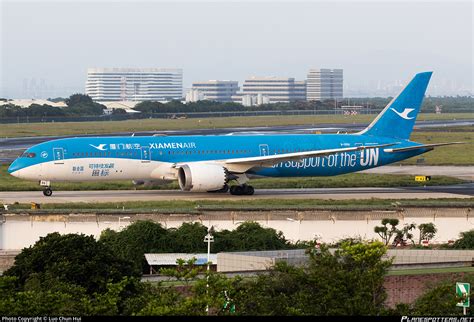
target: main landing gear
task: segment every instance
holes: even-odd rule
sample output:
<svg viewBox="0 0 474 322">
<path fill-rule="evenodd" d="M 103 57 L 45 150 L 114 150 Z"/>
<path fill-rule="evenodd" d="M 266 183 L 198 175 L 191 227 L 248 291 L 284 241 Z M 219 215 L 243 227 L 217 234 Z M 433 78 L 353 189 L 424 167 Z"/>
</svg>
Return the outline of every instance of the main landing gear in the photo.
<svg viewBox="0 0 474 322">
<path fill-rule="evenodd" d="M 230 193 L 233 195 L 253 195 L 254 193 L 254 189 L 252 186 L 245 184 L 241 185 L 230 186 Z"/>
<path fill-rule="evenodd" d="M 230 194 L 235 195 L 253 195 L 254 193 L 254 189 L 252 186 L 245 184 L 240 185 L 236 185 L 229 187 L 228 183 L 222 189 L 211 191 L 207 191 L 210 193 L 227 193 L 230 189 Z"/>
<path fill-rule="evenodd" d="M 227 193 L 229 190 L 229 186 L 230 185 L 226 184 L 223 186 L 224 187 L 218 190 L 208 191 L 210 193 Z"/>
</svg>

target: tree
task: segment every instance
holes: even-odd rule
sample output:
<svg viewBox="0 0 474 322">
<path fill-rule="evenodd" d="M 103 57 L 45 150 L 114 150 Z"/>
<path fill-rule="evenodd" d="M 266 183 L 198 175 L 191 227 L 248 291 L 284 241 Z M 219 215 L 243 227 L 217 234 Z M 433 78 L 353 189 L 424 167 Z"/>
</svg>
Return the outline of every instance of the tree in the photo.
<svg viewBox="0 0 474 322">
<path fill-rule="evenodd" d="M 57 233 L 52 233 L 42 238 L 32 246 L 24 249 L 15 259 L 15 264 L 5 272 L 5 276 L 15 276 L 19 287 L 34 283 L 44 285 L 48 285 L 60 282 L 82 286 L 88 294 L 104 291 L 108 282 L 120 281 L 123 276 L 133 276 L 132 265 L 128 260 L 120 259 L 114 255 L 111 249 L 101 242 L 97 242 L 93 236 L 71 234 L 61 235 Z"/>
<path fill-rule="evenodd" d="M 110 114 L 115 115 L 125 115 L 128 113 L 124 110 L 126 109 L 118 108 L 113 108 L 112 111 L 112 113 Z"/>
<path fill-rule="evenodd" d="M 77 93 L 70 96 L 70 97 L 65 100 L 65 102 L 68 107 L 72 107 L 79 104 L 90 105 L 94 103 L 91 97 L 87 95 Z"/>
<path fill-rule="evenodd" d="M 437 231 L 437 228 L 436 228 L 434 223 L 424 223 L 417 226 L 420 232 L 419 237 L 419 243 L 420 245 L 423 240 L 429 240 L 433 239 Z"/>
<path fill-rule="evenodd" d="M 290 247 L 290 243 L 285 238 L 281 231 L 277 232 L 275 229 L 262 227 L 258 222 L 244 222 L 235 229 L 231 231 L 226 230 L 214 233 L 215 241 L 213 246 L 214 252 L 227 251 L 232 251 L 269 250 L 284 249 Z"/>
<path fill-rule="evenodd" d="M 395 232 L 394 245 L 406 245 L 406 243 L 409 239 L 414 245 L 413 237 L 413 235 L 410 231 L 416 228 L 416 224 L 412 223 L 413 224 L 405 224 L 403 228 L 401 230 L 399 229 L 398 228 Z"/>
<path fill-rule="evenodd" d="M 309 252 L 309 265 L 298 267 L 292 266 L 280 261 L 269 274 L 262 274 L 251 280 L 244 280 L 236 286 L 234 296 L 238 314 L 249 315 L 376 315 L 383 311 L 383 306 L 386 296 L 383 286 L 384 277 L 392 261 L 383 259 L 387 248 L 380 242 L 365 242 L 355 244 L 343 243 L 339 250 L 332 251 L 325 245 L 321 245 L 321 251 L 317 253 Z"/>
<path fill-rule="evenodd" d="M 118 232 L 108 229 L 104 230 L 100 237 L 100 241 L 109 246 L 114 252 L 118 256 L 123 259 L 131 260 L 132 261 L 137 272 L 142 272 L 147 271 L 148 266 L 144 255 L 145 253 L 168 252 L 172 245 L 172 241 L 169 240 L 168 232 L 161 224 L 150 221 L 138 221 L 128 226 L 123 230 Z"/>
<path fill-rule="evenodd" d="M 207 233 L 207 227 L 206 227 L 200 223 L 184 223 L 178 228 L 173 228 L 168 230 L 169 235 L 170 247 L 169 252 L 176 252 L 191 253 L 206 252 L 207 250 L 207 245 L 203 241 L 204 237 Z"/>
<path fill-rule="evenodd" d="M 474 249 L 474 230 L 470 230 L 470 231 L 461 232 L 460 234 L 460 238 L 454 242 L 453 246 L 451 246 L 455 249 Z"/>
<path fill-rule="evenodd" d="M 375 226 L 374 228 L 374 232 L 378 234 L 382 239 L 385 245 L 388 245 L 392 237 L 392 236 L 396 234 L 398 229 L 396 227 L 399 223 L 399 219 L 395 219 L 383 218 L 381 224 L 382 222 L 382 226 Z M 388 223 L 392 227 L 386 227 Z"/>
<path fill-rule="evenodd" d="M 101 104 L 94 102 L 90 96 L 82 94 L 74 94 L 65 100 L 67 106 L 64 110 L 67 114 L 72 115 L 102 115 L 104 112 L 105 106 Z"/>
<path fill-rule="evenodd" d="M 455 292 L 455 282 L 444 282 L 428 290 L 413 303 L 411 315 L 438 316 L 459 315 L 462 309 L 456 306 L 456 304 L 459 300 Z"/>
</svg>

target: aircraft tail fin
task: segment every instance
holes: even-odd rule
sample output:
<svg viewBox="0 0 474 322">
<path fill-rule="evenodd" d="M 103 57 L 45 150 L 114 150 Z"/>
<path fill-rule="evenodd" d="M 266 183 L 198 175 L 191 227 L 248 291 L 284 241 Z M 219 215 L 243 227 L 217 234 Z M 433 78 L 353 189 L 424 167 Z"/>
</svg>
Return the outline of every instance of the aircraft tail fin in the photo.
<svg viewBox="0 0 474 322">
<path fill-rule="evenodd" d="M 367 135 L 388 137 L 396 139 L 409 139 L 422 103 L 432 72 L 417 73 L 410 82 L 382 111 L 366 129 L 358 133 Z"/>
</svg>

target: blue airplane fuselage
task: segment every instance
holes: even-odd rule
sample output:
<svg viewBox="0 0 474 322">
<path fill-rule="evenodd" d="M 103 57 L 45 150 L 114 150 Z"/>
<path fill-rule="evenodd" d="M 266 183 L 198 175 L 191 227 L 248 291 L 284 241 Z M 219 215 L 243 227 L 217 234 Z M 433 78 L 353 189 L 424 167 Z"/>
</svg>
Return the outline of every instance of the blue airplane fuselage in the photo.
<svg viewBox="0 0 474 322">
<path fill-rule="evenodd" d="M 97 164 L 107 164 L 117 171 L 117 161 L 134 160 L 144 164 L 158 162 L 177 163 L 222 160 L 318 150 L 387 144 L 393 143 L 393 138 L 375 137 L 361 135 L 339 134 L 307 134 L 303 135 L 203 136 L 171 136 L 123 137 L 69 138 L 50 141 L 39 144 L 27 150 L 26 154 L 30 153 L 35 156 L 18 158 L 9 168 L 10 173 L 32 165 L 44 163 L 60 166 L 68 163 L 70 173 L 83 172 L 82 176 L 71 176 L 64 179 L 72 181 L 85 179 L 85 175 L 101 179 L 109 179 L 110 171 L 100 171 L 101 175 L 94 171 Z M 248 174 L 273 177 L 322 176 L 329 176 L 353 172 L 393 163 L 426 152 L 426 150 L 417 150 L 400 153 L 386 153 L 382 147 L 357 151 L 336 153 L 328 156 L 306 158 L 300 161 L 284 161 L 270 167 L 253 169 Z M 399 141 L 396 148 L 418 145 L 410 141 Z"/>
</svg>

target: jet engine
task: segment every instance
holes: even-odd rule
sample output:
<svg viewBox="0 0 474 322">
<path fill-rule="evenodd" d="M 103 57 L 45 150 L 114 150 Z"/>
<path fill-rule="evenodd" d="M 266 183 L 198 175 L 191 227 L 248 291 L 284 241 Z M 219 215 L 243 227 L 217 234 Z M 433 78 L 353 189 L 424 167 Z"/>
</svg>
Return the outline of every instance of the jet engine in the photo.
<svg viewBox="0 0 474 322">
<path fill-rule="evenodd" d="M 184 191 L 201 192 L 215 191 L 223 188 L 229 180 L 227 169 L 221 166 L 213 164 L 204 164 L 186 164 L 180 167 L 178 171 L 178 180 L 180 188 Z"/>
</svg>

